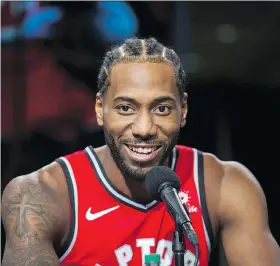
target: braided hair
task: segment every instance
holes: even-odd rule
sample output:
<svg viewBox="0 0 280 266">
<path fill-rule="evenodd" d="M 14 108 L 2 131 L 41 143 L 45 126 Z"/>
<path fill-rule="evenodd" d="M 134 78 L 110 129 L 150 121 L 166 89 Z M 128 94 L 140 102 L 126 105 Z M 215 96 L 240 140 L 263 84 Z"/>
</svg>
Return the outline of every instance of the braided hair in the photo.
<svg viewBox="0 0 280 266">
<path fill-rule="evenodd" d="M 104 93 L 110 84 L 109 74 L 115 64 L 120 63 L 138 62 L 141 63 L 145 62 L 162 63 L 168 62 L 173 68 L 175 73 L 177 85 L 181 96 L 182 96 L 188 83 L 187 76 L 182 67 L 180 60 L 178 56 L 173 49 L 164 46 L 160 43 L 154 38 L 143 39 L 137 38 L 130 38 L 125 41 L 122 45 L 115 47 L 108 51 L 105 56 L 98 76 L 98 89 L 100 94 Z"/>
</svg>

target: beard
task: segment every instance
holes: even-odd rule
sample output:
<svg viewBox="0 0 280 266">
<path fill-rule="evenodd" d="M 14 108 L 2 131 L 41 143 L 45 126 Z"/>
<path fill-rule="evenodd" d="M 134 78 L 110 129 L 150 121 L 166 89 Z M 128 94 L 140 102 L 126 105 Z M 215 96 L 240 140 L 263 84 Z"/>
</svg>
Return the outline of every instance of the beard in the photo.
<svg viewBox="0 0 280 266">
<path fill-rule="evenodd" d="M 143 141 L 142 139 L 136 138 L 130 139 L 132 138 L 127 138 L 120 140 L 119 144 L 117 145 L 114 140 L 113 136 L 107 131 L 106 127 L 103 127 L 104 134 L 105 140 L 106 145 L 108 146 L 111 153 L 113 159 L 123 175 L 125 179 L 131 179 L 142 182 L 145 180 L 146 175 L 148 171 L 151 167 L 160 166 L 165 164 L 166 160 L 172 153 L 173 148 L 177 143 L 179 136 L 179 129 L 171 140 L 169 144 L 165 142 L 156 140 L 149 140 Z M 138 143 L 144 144 L 161 145 L 161 150 L 158 155 L 158 163 L 152 165 L 148 165 L 145 163 L 136 163 L 132 165 L 125 159 L 120 150 L 122 145 L 129 144 L 140 144 Z"/>
</svg>

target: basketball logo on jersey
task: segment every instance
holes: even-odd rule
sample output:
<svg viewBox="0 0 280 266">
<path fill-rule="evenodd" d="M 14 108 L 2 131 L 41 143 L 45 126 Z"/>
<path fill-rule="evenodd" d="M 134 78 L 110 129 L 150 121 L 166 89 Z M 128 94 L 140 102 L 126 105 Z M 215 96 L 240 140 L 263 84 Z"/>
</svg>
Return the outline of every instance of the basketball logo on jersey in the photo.
<svg viewBox="0 0 280 266">
<path fill-rule="evenodd" d="M 191 197 L 190 195 L 189 197 L 189 191 L 180 191 L 178 194 L 183 205 L 184 204 L 185 204 L 187 208 L 189 213 L 194 213 L 198 211 L 198 208 L 190 203 Z"/>
</svg>

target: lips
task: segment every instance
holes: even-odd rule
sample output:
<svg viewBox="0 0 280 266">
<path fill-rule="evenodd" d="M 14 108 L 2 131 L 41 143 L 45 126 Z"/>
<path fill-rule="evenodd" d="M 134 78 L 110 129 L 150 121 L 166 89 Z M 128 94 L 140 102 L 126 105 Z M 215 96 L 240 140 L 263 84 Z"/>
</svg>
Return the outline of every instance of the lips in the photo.
<svg viewBox="0 0 280 266">
<path fill-rule="evenodd" d="M 161 148 L 161 146 L 157 145 L 135 145 L 125 144 L 125 149 L 128 156 L 130 160 L 137 162 L 141 162 L 141 163 L 145 162 L 149 162 L 155 159 L 155 158 L 158 154 Z"/>
</svg>

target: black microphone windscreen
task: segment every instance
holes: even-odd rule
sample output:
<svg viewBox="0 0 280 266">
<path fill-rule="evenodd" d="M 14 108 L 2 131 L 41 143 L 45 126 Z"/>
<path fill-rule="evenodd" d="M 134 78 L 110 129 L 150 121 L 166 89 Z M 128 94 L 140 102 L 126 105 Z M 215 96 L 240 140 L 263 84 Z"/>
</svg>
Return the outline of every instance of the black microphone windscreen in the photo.
<svg viewBox="0 0 280 266">
<path fill-rule="evenodd" d="M 177 175 L 174 171 L 167 167 L 163 166 L 153 167 L 146 175 L 145 182 L 146 188 L 150 196 L 154 199 L 158 200 L 160 199 L 159 190 L 160 189 L 162 184 L 165 183 L 169 183 L 169 185 L 173 187 L 178 191 L 180 188 L 180 181 Z"/>
</svg>

